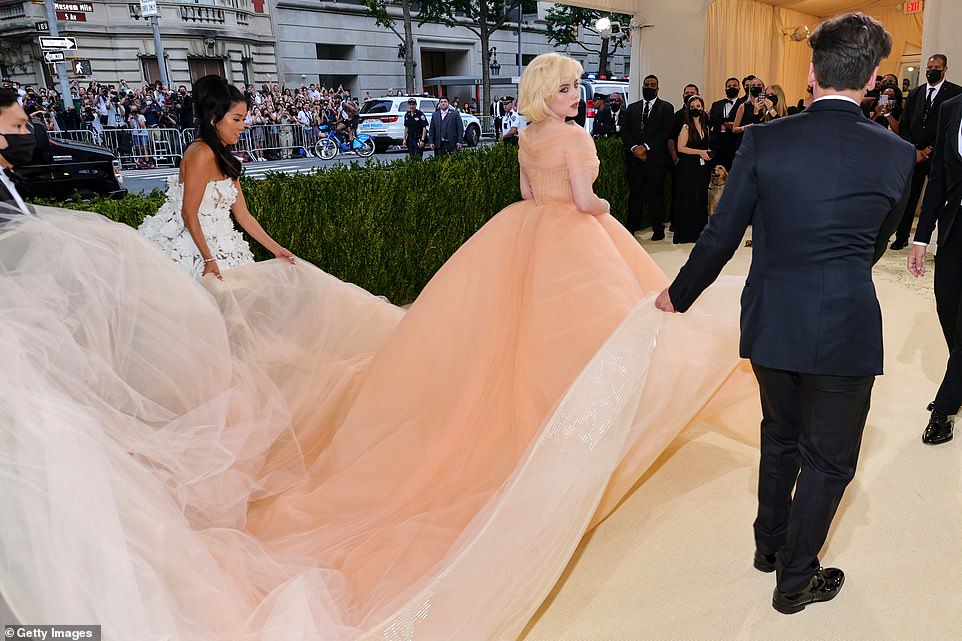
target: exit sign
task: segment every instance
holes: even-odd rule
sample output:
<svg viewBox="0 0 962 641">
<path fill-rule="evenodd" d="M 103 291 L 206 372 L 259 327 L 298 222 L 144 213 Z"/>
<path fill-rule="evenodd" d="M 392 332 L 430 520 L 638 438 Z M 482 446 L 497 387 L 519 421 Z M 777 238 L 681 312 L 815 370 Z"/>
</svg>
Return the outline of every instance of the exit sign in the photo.
<svg viewBox="0 0 962 641">
<path fill-rule="evenodd" d="M 906 14 L 912 14 L 917 13 L 922 11 L 922 0 L 915 0 L 913 1 L 905 2 L 903 6 L 903 12 Z"/>
</svg>

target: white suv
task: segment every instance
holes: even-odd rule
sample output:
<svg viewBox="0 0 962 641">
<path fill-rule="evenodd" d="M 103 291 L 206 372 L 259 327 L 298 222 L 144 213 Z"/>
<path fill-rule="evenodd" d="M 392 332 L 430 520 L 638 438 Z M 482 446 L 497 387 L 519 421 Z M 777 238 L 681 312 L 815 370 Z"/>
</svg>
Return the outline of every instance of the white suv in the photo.
<svg viewBox="0 0 962 641">
<path fill-rule="evenodd" d="M 416 96 L 389 96 L 367 100 L 360 106 L 358 133 L 368 134 L 374 141 L 377 151 L 382 152 L 392 145 L 402 145 L 404 133 L 404 116 L 408 109 L 407 102 L 412 98 L 418 101 L 418 108 L 430 119 L 437 106 L 438 98 Z M 476 146 L 481 136 L 481 123 L 477 117 L 461 112 L 461 117 L 464 127 L 464 143 L 469 146 Z"/>
<path fill-rule="evenodd" d="M 607 100 L 612 93 L 618 92 L 622 94 L 624 108 L 628 107 L 628 76 L 615 77 L 589 73 L 585 73 L 582 77 L 581 92 L 581 99 L 586 101 L 587 106 L 585 127 L 588 132 L 592 132 L 595 111 L 593 101 L 595 95 L 603 95 Z"/>
</svg>

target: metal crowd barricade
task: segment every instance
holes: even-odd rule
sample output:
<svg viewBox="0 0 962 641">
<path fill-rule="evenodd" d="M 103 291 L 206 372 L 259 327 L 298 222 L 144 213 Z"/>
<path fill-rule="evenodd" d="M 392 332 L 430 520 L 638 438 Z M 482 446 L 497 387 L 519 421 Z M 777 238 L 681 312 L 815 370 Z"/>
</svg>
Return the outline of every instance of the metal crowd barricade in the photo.
<svg viewBox="0 0 962 641">
<path fill-rule="evenodd" d="M 81 130 L 72 130 L 50 131 L 48 133 L 49 137 L 56 139 L 92 144 L 96 144 L 95 133 L 94 131 L 87 129 Z"/>
<path fill-rule="evenodd" d="M 105 128 L 99 132 L 89 129 L 51 132 L 51 137 L 100 145 L 106 147 L 120 159 L 125 168 L 168 167 L 178 166 L 183 154 L 184 145 L 180 130 L 171 128 L 128 129 L 124 128 Z"/>
<path fill-rule="evenodd" d="M 245 161 L 256 161 L 260 158 L 267 160 L 278 160 L 305 157 L 312 153 L 313 144 L 317 139 L 313 132 L 313 128 L 306 128 L 298 124 L 270 124 L 266 125 L 255 125 L 245 129 L 233 151 L 244 156 Z M 185 149 L 196 137 L 195 129 L 187 129 L 182 132 L 182 142 Z"/>
</svg>

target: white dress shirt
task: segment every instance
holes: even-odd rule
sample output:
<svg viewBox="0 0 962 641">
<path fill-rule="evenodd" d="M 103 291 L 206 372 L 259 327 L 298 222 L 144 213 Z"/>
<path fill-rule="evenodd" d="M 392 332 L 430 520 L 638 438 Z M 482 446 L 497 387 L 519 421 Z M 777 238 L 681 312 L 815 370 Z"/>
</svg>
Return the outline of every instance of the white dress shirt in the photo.
<svg viewBox="0 0 962 641">
<path fill-rule="evenodd" d="M 4 169 L 0 168 L 0 181 L 7 190 L 12 196 L 15 204 L 20 209 L 22 213 L 29 213 L 27 206 L 18 192 L 15 186 Z M 1 210 L 0 213 L 4 213 Z"/>
</svg>

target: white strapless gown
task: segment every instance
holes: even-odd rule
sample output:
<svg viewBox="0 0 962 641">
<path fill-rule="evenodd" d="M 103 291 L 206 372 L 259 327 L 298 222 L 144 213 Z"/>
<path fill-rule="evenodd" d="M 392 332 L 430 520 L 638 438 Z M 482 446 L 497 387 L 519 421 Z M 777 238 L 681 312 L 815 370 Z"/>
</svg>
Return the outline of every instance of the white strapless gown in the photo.
<svg viewBox="0 0 962 641">
<path fill-rule="evenodd" d="M 207 243 L 221 270 L 228 269 L 255 262 L 248 243 L 231 219 L 231 209 L 237 197 L 237 190 L 230 178 L 208 182 L 198 213 L 198 215 Z M 203 274 L 204 261 L 184 224 L 181 211 L 183 206 L 184 188 L 177 175 L 169 178 L 165 201 L 157 213 L 146 218 L 138 228 L 140 233 L 158 247 L 189 275 L 199 277 Z"/>
</svg>

